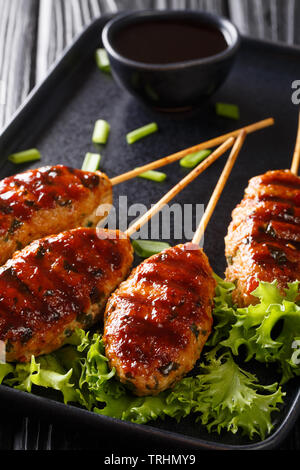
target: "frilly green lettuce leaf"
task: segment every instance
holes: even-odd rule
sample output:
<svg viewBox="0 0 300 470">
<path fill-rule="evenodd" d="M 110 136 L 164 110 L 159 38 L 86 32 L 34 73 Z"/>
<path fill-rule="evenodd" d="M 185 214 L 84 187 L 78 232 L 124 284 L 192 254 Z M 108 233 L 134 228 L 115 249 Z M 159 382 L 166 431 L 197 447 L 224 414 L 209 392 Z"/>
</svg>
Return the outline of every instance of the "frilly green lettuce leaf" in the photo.
<svg viewBox="0 0 300 470">
<path fill-rule="evenodd" d="M 197 383 L 197 379 L 190 377 L 181 380 L 173 389 L 162 392 L 156 396 L 136 397 L 132 395 L 124 386 L 122 396 L 111 399 L 110 390 L 106 390 L 106 397 L 102 397 L 106 400 L 106 406 L 103 410 L 95 409 L 98 413 L 107 415 L 139 424 L 144 424 L 148 422 L 157 420 L 158 418 L 163 419 L 167 416 L 175 419 L 179 422 L 183 418 L 193 412 L 193 398 L 196 393 Z"/>
<path fill-rule="evenodd" d="M 260 385 L 257 380 L 256 376 L 240 368 L 234 361 L 228 350 L 218 357 L 216 354 L 218 347 L 207 355 L 209 360 L 208 365 L 202 364 L 202 375 L 197 376 L 202 388 L 197 398 L 197 404 L 193 410 L 200 412 L 199 420 L 205 425 L 209 431 L 216 431 L 219 433 L 224 429 L 233 433 L 241 430 L 251 438 L 257 433 L 262 440 L 270 433 L 273 427 L 271 416 L 272 412 L 278 409 L 278 405 L 283 402 L 283 393 L 277 383 L 267 386 Z"/>
<path fill-rule="evenodd" d="M 4 380 L 8 375 L 12 374 L 14 370 L 14 366 L 13 365 L 8 363 L 4 363 L 0 362 L 0 385 L 2 384 Z"/>
<path fill-rule="evenodd" d="M 104 348 L 100 334 L 91 335 L 81 330 L 77 330 L 73 337 L 68 340 L 70 344 L 53 353 L 35 358 L 33 356 L 30 363 L 6 364 L 0 368 L 0 372 L 3 376 L 3 383 L 23 391 L 31 393 L 34 387 L 50 388 L 60 392 L 65 403 L 78 403 L 91 410 L 97 401 L 95 392 L 99 386 L 114 376 L 114 371 L 109 370 L 107 358 L 104 355 Z"/>
<path fill-rule="evenodd" d="M 236 322 L 235 311 L 236 309 L 233 303 L 232 298 L 232 292 L 235 288 L 234 284 L 223 280 L 218 276 L 214 273 L 214 277 L 217 282 L 216 291 L 215 289 L 214 308 L 213 314 L 214 320 L 214 326 L 213 331 L 209 339 L 207 344 L 211 346 L 216 346 L 219 342 L 227 337 L 231 328 L 232 324 Z"/>
<path fill-rule="evenodd" d="M 164 418 L 167 413 L 167 406 L 164 393 L 154 397 L 135 397 L 128 391 L 124 389 L 124 393 L 118 398 L 112 397 L 109 390 L 106 390 L 102 395 L 102 399 L 106 404 L 103 409 L 96 408 L 93 410 L 100 414 L 129 421 L 138 424 L 145 424 L 150 421 L 154 421 L 160 418 Z"/>
<path fill-rule="evenodd" d="M 48 355 L 37 359 L 32 357 L 31 362 L 27 364 L 17 364 L 12 372 L 13 376 L 4 382 L 8 385 L 13 386 L 17 389 L 31 393 L 34 386 L 53 389 L 61 392 L 65 403 L 72 401 L 78 401 L 77 394 L 71 381 L 73 371 L 71 369 L 67 372 L 65 372 L 60 364 L 57 360 L 54 355 Z"/>
<path fill-rule="evenodd" d="M 283 296 L 278 288 L 276 281 L 272 283 L 261 282 L 252 295 L 256 296 L 261 301 L 256 305 L 251 305 L 246 308 L 239 308 L 234 313 L 236 320 L 229 331 L 228 337 L 220 343 L 230 349 L 234 355 L 238 355 L 240 346 L 244 345 L 247 352 L 245 361 L 248 361 L 253 358 L 260 362 L 267 363 L 277 363 L 282 374 L 282 383 L 286 382 L 294 376 L 300 375 L 300 368 L 299 361 L 293 361 L 291 357 L 295 357 L 295 349 L 293 348 L 296 338 L 300 336 L 300 308 L 295 301 L 298 294 L 299 282 L 290 283 Z"/>
</svg>

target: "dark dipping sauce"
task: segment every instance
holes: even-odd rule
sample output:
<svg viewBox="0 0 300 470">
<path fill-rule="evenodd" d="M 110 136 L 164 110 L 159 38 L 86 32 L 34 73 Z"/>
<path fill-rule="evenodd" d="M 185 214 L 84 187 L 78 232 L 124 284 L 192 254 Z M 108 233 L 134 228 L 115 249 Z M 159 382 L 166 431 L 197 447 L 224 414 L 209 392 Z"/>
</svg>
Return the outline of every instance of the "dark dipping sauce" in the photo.
<svg viewBox="0 0 300 470">
<path fill-rule="evenodd" d="M 113 39 L 113 44 L 118 53 L 131 60 L 151 64 L 167 64 L 201 59 L 216 55 L 228 48 L 228 44 L 222 32 L 216 27 L 210 24 L 189 20 L 180 21 L 169 19 L 153 20 L 143 21 L 120 29 Z"/>
</svg>

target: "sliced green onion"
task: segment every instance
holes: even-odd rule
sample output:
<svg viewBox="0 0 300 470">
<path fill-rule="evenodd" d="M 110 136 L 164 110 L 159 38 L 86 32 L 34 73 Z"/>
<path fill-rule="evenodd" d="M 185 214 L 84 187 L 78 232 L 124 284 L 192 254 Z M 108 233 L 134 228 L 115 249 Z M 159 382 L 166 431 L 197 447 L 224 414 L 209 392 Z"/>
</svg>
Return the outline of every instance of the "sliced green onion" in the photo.
<svg viewBox="0 0 300 470">
<path fill-rule="evenodd" d="M 211 150 L 203 150 L 189 154 L 180 160 L 180 165 L 185 168 L 194 168 L 204 160 L 211 154 Z"/>
<path fill-rule="evenodd" d="M 166 180 L 167 176 L 165 173 L 160 172 L 152 170 L 148 170 L 150 171 L 147 171 L 138 175 L 138 177 L 146 179 L 157 182 L 162 182 Z"/>
<path fill-rule="evenodd" d="M 102 119 L 96 121 L 95 125 L 92 139 L 93 143 L 98 144 L 106 144 L 107 142 L 110 131 L 110 126 L 108 122 Z"/>
<path fill-rule="evenodd" d="M 8 158 L 9 161 L 17 165 L 22 164 L 29 162 L 36 161 L 41 159 L 41 155 L 39 151 L 36 149 L 28 149 L 28 150 L 12 154 Z"/>
<path fill-rule="evenodd" d="M 151 123 L 147 125 L 133 131 L 127 134 L 127 142 L 128 144 L 132 144 L 141 139 L 149 135 L 158 131 L 158 125 L 155 123 Z"/>
<path fill-rule="evenodd" d="M 143 240 L 133 240 L 132 243 L 134 249 L 136 254 L 140 257 L 143 258 L 148 258 L 151 256 L 159 253 L 166 249 L 170 248 L 170 245 L 168 243 Z"/>
<path fill-rule="evenodd" d="M 111 71 L 109 58 L 107 53 L 105 49 L 104 48 L 100 48 L 96 50 L 95 54 L 95 58 L 98 68 L 103 71 L 107 73 L 110 73 Z"/>
<path fill-rule="evenodd" d="M 92 153 L 87 153 L 84 160 L 82 167 L 82 170 L 85 171 L 94 172 L 98 170 L 100 163 L 101 159 L 101 155 L 100 154 Z"/>
<path fill-rule="evenodd" d="M 216 114 L 220 116 L 232 119 L 238 120 L 240 117 L 240 113 L 239 108 L 237 105 L 225 103 L 219 103 L 216 103 Z"/>
</svg>

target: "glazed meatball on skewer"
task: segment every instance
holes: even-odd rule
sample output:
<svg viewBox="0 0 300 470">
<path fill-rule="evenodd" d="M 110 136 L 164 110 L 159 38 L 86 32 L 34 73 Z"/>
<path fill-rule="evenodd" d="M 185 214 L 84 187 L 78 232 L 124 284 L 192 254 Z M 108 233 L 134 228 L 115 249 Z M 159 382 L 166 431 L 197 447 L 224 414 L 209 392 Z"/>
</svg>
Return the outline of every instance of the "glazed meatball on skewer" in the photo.
<svg viewBox="0 0 300 470">
<path fill-rule="evenodd" d="M 117 231 L 87 228 L 78 228 L 57 235 L 53 235 L 36 241 L 14 255 L 0 270 L 0 284 L 1 288 L 0 305 L 0 341 L 5 342 L 7 362 L 23 362 L 30 361 L 32 355 L 37 356 L 51 352 L 61 347 L 76 328 L 87 329 L 102 319 L 102 315 L 109 296 L 127 276 L 133 261 L 133 251 L 128 234 Z M 150 210 L 145 219 L 138 224 L 141 225 L 184 188 L 227 150 L 233 144 L 233 137 L 225 143 L 162 198 L 160 202 Z"/>
<path fill-rule="evenodd" d="M 300 178 L 287 170 L 276 170 L 251 179 L 243 200 L 233 211 L 232 218 L 225 241 L 225 253 L 228 265 L 226 272 L 226 279 L 237 284 L 233 294 L 234 301 L 241 307 L 257 303 L 258 299 L 251 294 L 261 281 L 270 282 L 277 281 L 278 286 L 282 291 L 286 288 L 288 283 L 300 279 Z"/>
<path fill-rule="evenodd" d="M 16 253 L 13 258 L 0 268 L 0 284 L 1 288 L 0 305 L 0 340 L 6 344 L 6 362 L 29 362 L 31 357 L 50 353 L 63 345 L 76 328 L 86 329 L 102 319 L 102 314 L 109 296 L 119 284 L 128 274 L 132 264 L 133 256 L 130 240 L 118 232 L 99 231 L 93 228 L 79 228 L 56 235 L 33 242 L 24 249 Z"/>
<path fill-rule="evenodd" d="M 23 248 L 34 240 L 81 226 L 95 226 L 101 218 L 95 215 L 99 204 L 112 204 L 112 186 L 110 180 L 101 172 L 92 173 L 74 169 L 60 165 L 55 165 L 27 171 L 17 175 L 6 178 L 0 182 L 0 265 L 6 262 L 14 252 Z"/>
<path fill-rule="evenodd" d="M 279 288 L 283 293 L 289 282 L 300 280 L 300 179 L 297 175 L 299 165 L 300 145 L 300 119 L 299 121 L 299 130 L 291 170 L 282 170 L 270 171 L 263 175 L 252 178 L 245 192 L 244 200 L 234 209 L 225 242 L 225 253 L 228 266 L 226 270 L 226 279 L 236 285 L 233 295 L 235 302 L 241 307 L 257 303 L 258 299 L 251 294 L 261 281 L 270 282 L 276 281 Z"/>
<path fill-rule="evenodd" d="M 155 395 L 172 386 L 193 368 L 212 329 L 212 309 L 216 283 L 207 257 L 199 245 L 205 229 L 244 141 L 245 137 L 244 132 L 238 139 L 234 147 L 200 225 L 192 242 L 170 248 L 142 262 L 111 296 L 107 304 L 104 316 L 104 339 L 107 357 L 111 367 L 114 367 L 121 382 L 128 385 L 137 396 Z M 126 232 L 131 235 L 134 229 L 130 229 Z"/>
</svg>

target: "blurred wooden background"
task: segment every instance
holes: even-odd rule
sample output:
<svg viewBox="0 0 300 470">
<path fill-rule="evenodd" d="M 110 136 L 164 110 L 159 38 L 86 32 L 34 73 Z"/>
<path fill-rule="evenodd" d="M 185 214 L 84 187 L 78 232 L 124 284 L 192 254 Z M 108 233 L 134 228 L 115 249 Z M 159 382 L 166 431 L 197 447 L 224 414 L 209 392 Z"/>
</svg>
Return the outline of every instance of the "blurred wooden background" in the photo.
<svg viewBox="0 0 300 470">
<path fill-rule="evenodd" d="M 297 25 L 300 21 L 300 2 L 295 0 L 0 0 L 0 130 L 5 125 L 33 87 L 43 79 L 50 67 L 60 55 L 64 48 L 69 45 L 77 34 L 96 17 L 108 12 L 115 12 L 128 9 L 154 8 L 161 9 L 169 8 L 184 9 L 201 9 L 219 13 L 232 19 L 243 34 L 275 41 L 279 41 L 291 44 L 300 44 L 300 31 Z"/>
</svg>

